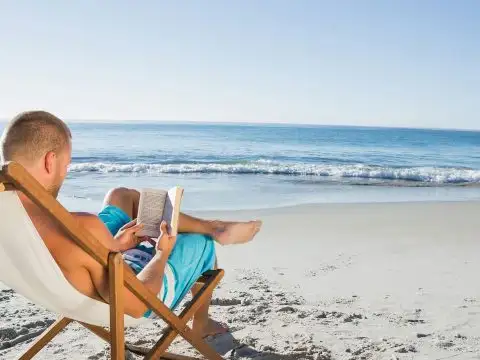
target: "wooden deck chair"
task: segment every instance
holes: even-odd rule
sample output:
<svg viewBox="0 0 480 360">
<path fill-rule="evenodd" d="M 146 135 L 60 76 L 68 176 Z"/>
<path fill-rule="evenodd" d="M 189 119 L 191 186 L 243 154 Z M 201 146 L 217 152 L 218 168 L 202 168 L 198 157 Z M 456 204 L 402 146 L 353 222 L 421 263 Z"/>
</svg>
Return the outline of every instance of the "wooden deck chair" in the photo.
<svg viewBox="0 0 480 360">
<path fill-rule="evenodd" d="M 198 281 L 204 285 L 178 317 L 138 280 L 133 272 L 123 261 L 121 254 L 110 252 L 97 241 L 89 232 L 77 225 L 72 215 L 58 202 L 18 163 L 11 162 L 2 165 L 0 175 L 0 281 L 31 301 L 59 315 L 59 319 L 55 322 L 21 355 L 20 359 L 30 359 L 72 321 L 76 321 L 111 344 L 111 359 L 123 360 L 125 356 L 125 348 L 148 359 L 157 359 L 161 358 L 183 360 L 193 358 L 165 352 L 177 335 L 182 337 L 207 359 L 223 359 L 220 355 L 203 340 L 192 335 L 192 331 L 187 323 L 212 292 L 223 276 L 223 270 L 213 270 L 204 274 Z M 22 192 L 57 222 L 82 249 L 108 270 L 109 274 L 110 304 L 92 299 L 78 292 L 66 279 L 33 225 L 16 192 Z M 151 319 L 135 319 L 124 314 L 123 290 L 124 285 L 170 326 L 156 344 L 150 349 L 145 349 L 124 343 L 124 326 L 136 326 Z"/>
</svg>

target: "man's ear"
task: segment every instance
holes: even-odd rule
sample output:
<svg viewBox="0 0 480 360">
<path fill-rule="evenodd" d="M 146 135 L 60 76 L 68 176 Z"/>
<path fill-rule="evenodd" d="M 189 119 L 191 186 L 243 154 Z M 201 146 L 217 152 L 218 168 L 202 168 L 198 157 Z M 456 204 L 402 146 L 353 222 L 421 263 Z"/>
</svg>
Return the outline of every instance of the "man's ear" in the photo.
<svg viewBox="0 0 480 360">
<path fill-rule="evenodd" d="M 45 160 L 45 169 L 48 174 L 50 174 L 54 171 L 56 164 L 56 156 L 55 152 L 51 151 L 50 151 L 45 154 L 44 162 Z"/>
</svg>

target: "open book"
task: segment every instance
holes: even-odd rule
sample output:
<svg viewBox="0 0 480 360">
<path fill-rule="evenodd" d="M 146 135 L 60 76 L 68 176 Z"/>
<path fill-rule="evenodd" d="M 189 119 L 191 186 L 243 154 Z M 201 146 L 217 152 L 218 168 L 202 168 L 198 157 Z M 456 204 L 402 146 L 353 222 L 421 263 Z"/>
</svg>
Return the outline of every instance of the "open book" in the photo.
<svg viewBox="0 0 480 360">
<path fill-rule="evenodd" d="M 160 225 L 163 220 L 167 222 L 169 233 L 174 236 L 177 235 L 178 227 L 178 221 L 180 210 L 180 206 L 183 195 L 183 189 L 179 187 L 174 187 L 167 191 L 159 189 L 143 189 L 140 191 L 139 210 L 138 208 L 137 224 L 144 223 L 144 228 L 136 234 L 139 236 L 147 236 L 151 238 L 158 238 L 160 234 Z"/>
</svg>

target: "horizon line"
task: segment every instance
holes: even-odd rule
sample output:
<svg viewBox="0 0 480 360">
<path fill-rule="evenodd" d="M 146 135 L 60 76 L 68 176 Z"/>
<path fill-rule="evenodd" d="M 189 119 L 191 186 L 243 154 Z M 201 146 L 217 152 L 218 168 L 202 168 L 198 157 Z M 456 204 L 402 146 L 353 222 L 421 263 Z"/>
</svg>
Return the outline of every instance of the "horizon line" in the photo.
<svg viewBox="0 0 480 360">
<path fill-rule="evenodd" d="M 270 122 L 258 122 L 236 121 L 225 121 L 191 120 L 142 120 L 138 119 L 134 120 L 130 119 L 126 120 L 88 119 L 69 119 L 64 122 L 71 123 L 85 124 L 92 123 L 113 123 L 149 123 L 188 124 L 186 125 L 195 124 L 230 125 L 266 126 L 289 126 L 293 127 L 298 126 L 307 127 L 305 126 L 318 127 L 339 127 L 362 128 L 373 128 L 388 129 L 421 130 L 466 131 L 464 132 L 480 132 L 480 128 L 464 128 L 442 127 L 430 127 L 399 125 L 366 125 L 350 124 L 346 123 L 342 124 L 322 124 L 312 123 Z M 10 120 L 4 118 L 0 118 L 0 123 L 8 123 Z"/>
</svg>

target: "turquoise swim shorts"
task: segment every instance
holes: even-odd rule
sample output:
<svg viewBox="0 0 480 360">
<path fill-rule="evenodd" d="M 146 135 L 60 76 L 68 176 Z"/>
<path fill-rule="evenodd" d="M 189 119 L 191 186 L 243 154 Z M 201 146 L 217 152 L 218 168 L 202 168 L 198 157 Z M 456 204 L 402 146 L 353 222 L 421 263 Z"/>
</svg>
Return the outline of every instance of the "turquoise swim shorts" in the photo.
<svg viewBox="0 0 480 360">
<path fill-rule="evenodd" d="M 106 225 L 110 232 L 113 236 L 126 224 L 132 220 L 128 214 L 127 214 L 121 209 L 115 206 L 108 205 L 102 209 L 98 216 L 102 222 Z"/>
<path fill-rule="evenodd" d="M 199 234 L 178 234 L 175 246 L 170 255 L 167 264 L 170 268 L 174 278 L 174 283 L 167 281 L 167 270 L 165 273 L 162 290 L 158 297 L 163 301 L 169 299 L 167 306 L 172 309 L 176 308 L 196 281 L 204 272 L 214 269 L 216 258 L 214 241 L 211 237 Z M 132 220 L 123 210 L 117 207 L 109 205 L 104 208 L 98 215 L 100 219 L 107 227 L 113 236 L 118 232 L 121 227 Z M 139 244 L 132 253 L 132 256 L 124 256 L 126 263 L 138 274 L 144 267 L 147 260 L 153 256 L 154 248 L 146 244 Z M 144 316 L 147 317 L 154 317 L 150 309 Z"/>
</svg>

